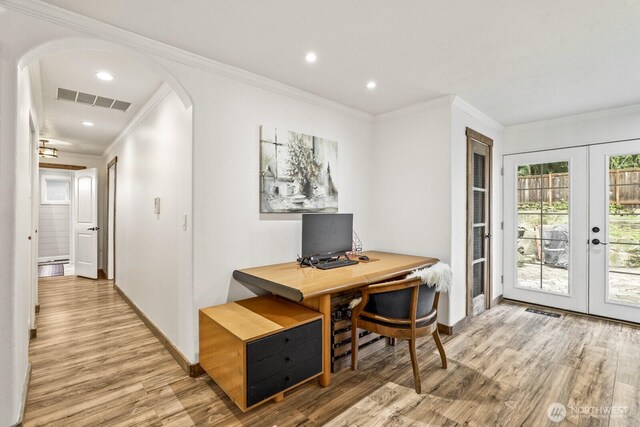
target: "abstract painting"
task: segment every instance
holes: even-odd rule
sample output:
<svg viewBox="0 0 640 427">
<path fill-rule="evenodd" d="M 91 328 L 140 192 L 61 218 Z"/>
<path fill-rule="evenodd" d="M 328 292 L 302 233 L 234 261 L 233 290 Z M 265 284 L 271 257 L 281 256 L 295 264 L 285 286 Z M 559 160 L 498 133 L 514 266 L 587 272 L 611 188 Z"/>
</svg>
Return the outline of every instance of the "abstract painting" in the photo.
<svg viewBox="0 0 640 427">
<path fill-rule="evenodd" d="M 260 184 L 261 192 L 260 213 L 330 212 L 338 212 L 338 163 L 337 142 L 314 136 L 263 125 L 260 129 L 261 158 L 260 167 Z"/>
</svg>

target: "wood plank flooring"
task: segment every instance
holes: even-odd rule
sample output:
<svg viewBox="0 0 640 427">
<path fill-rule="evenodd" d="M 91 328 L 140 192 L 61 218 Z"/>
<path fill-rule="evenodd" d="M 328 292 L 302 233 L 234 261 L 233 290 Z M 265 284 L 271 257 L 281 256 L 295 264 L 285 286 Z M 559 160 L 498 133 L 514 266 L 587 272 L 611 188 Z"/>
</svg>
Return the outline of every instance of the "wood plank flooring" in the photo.
<svg viewBox="0 0 640 427">
<path fill-rule="evenodd" d="M 323 389 L 314 381 L 288 393 L 282 403 L 269 403 L 244 415 L 206 375 L 190 379 L 115 291 L 110 281 L 69 277 L 41 278 L 38 336 L 31 344 L 32 374 L 24 425 L 97 426 L 188 426 L 192 425 L 231 426 L 240 425 L 263 426 L 345 426 L 506 425 L 554 425 L 547 416 L 548 406 L 556 401 L 566 406 L 567 415 L 564 425 L 640 426 L 640 328 L 569 314 L 556 318 L 525 312 L 525 306 L 505 303 L 481 315 L 454 338 L 443 337 L 450 368 L 443 371 L 432 339 L 428 337 L 419 343 L 418 356 L 420 361 L 423 395 L 415 394 L 406 344 L 386 348 L 360 362 L 358 371 L 345 370 L 333 376 L 331 387 Z"/>
</svg>

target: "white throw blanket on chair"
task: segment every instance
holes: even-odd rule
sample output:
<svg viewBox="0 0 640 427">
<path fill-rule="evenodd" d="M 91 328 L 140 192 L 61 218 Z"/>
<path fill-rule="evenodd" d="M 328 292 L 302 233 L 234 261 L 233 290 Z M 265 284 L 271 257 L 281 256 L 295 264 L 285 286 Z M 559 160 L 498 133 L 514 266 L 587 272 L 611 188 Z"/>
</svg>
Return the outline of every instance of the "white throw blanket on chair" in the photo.
<svg viewBox="0 0 640 427">
<path fill-rule="evenodd" d="M 436 291 L 441 292 L 446 292 L 450 289 L 452 280 L 452 271 L 450 266 L 445 263 L 439 262 L 429 267 L 418 270 L 415 270 L 406 277 L 411 278 L 420 278 L 422 283 L 431 286 L 436 286 Z"/>
</svg>

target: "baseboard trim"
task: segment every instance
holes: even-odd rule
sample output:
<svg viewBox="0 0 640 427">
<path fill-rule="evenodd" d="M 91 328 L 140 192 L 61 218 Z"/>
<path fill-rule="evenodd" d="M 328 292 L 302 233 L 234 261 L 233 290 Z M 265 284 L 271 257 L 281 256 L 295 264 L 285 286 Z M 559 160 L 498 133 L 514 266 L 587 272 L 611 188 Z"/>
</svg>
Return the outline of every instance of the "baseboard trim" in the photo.
<svg viewBox="0 0 640 427">
<path fill-rule="evenodd" d="M 503 302 L 503 295 L 500 295 L 493 299 L 490 305 L 490 308 L 492 308 L 498 305 Z"/>
<path fill-rule="evenodd" d="M 453 325 L 452 326 L 443 324 L 438 322 L 438 332 L 448 335 L 454 335 L 458 333 L 468 325 L 470 317 L 466 316 L 460 320 Z"/>
<path fill-rule="evenodd" d="M 31 375 L 32 364 L 29 362 L 28 366 L 22 393 L 21 402 L 21 406 L 19 414 L 19 417 L 17 421 L 12 427 L 21 427 L 23 424 L 24 417 L 26 409 L 27 400 L 30 383 Z"/>
<path fill-rule="evenodd" d="M 200 375 L 204 372 L 199 363 L 192 364 L 180 351 L 148 317 L 142 311 L 134 302 L 130 300 L 128 296 L 114 283 L 113 285 L 116 291 L 133 310 L 147 327 L 156 337 L 182 368 L 189 377 L 196 377 Z"/>
</svg>

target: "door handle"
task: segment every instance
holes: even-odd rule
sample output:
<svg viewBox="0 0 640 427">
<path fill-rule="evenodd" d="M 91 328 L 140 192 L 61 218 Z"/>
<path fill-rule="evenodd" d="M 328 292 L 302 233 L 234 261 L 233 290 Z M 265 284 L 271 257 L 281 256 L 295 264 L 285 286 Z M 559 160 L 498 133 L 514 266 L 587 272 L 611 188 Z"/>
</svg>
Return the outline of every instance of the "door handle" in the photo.
<svg viewBox="0 0 640 427">
<path fill-rule="evenodd" d="M 89 231 L 97 231 L 101 228 L 97 227 L 92 227 L 87 229 Z"/>
<path fill-rule="evenodd" d="M 487 234 L 483 237 L 485 237 L 485 239 L 487 239 L 491 238 L 491 234 Z"/>
<path fill-rule="evenodd" d="M 608 245 L 608 242 L 601 242 L 599 239 L 595 238 L 591 241 L 592 244 L 597 245 Z"/>
</svg>

